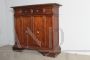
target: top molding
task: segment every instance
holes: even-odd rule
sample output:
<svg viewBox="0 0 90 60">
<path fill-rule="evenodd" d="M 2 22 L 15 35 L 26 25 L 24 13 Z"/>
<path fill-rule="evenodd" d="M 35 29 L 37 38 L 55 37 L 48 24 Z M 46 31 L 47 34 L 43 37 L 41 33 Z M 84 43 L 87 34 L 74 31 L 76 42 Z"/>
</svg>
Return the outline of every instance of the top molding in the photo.
<svg viewBox="0 0 90 60">
<path fill-rule="evenodd" d="M 36 4 L 30 5 L 18 6 L 11 7 L 11 8 L 15 8 L 24 7 L 35 6 L 41 6 L 42 5 L 43 6 L 48 5 L 52 6 L 50 5 L 55 6 L 63 6 L 57 3 L 48 3 L 46 4 Z"/>
</svg>

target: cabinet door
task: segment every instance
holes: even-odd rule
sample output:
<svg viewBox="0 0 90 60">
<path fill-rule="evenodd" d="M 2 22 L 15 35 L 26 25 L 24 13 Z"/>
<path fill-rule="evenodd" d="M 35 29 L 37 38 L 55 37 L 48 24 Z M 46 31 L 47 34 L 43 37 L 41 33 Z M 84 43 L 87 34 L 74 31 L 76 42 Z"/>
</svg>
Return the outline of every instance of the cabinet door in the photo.
<svg viewBox="0 0 90 60">
<path fill-rule="evenodd" d="M 33 39 L 31 35 L 30 35 L 28 30 L 29 28 L 32 33 L 33 29 L 33 25 L 32 27 L 33 24 L 31 18 L 31 16 L 19 16 L 21 17 L 17 17 L 15 21 L 15 25 L 16 33 L 16 37 L 19 39 L 16 40 L 18 45 L 21 45 L 21 47 L 26 48 L 30 47 L 29 46 L 29 45 L 32 46 L 33 46 Z"/>
<path fill-rule="evenodd" d="M 40 48 L 45 50 L 46 49 L 47 50 L 52 48 L 53 44 L 53 37 L 52 24 L 52 15 L 37 15 L 33 16 L 33 28 L 34 26 L 33 31 L 34 36 L 35 34 L 36 39 L 34 39 L 40 42 L 41 42 L 41 46 L 38 46 L 35 42 L 34 44 L 35 46 L 40 47 Z M 34 43 L 34 40 L 33 41 Z"/>
<path fill-rule="evenodd" d="M 23 16 L 22 19 L 23 24 L 22 25 L 23 28 L 22 29 L 23 36 L 22 39 L 26 42 L 24 43 L 26 48 L 29 48 L 29 44 L 31 46 L 33 46 L 33 39 L 31 35 L 30 36 L 30 32 L 34 31 L 33 30 L 33 28 L 32 23 L 33 25 L 32 21 L 31 16 Z M 29 29 L 29 30 L 28 31 L 28 29 Z"/>
<path fill-rule="evenodd" d="M 45 44 L 44 41 L 45 43 L 45 39 L 44 34 L 45 36 L 44 31 L 44 20 L 42 15 L 35 15 L 31 18 L 33 18 L 33 28 L 34 26 L 33 30 L 34 38 L 33 42 L 34 46 L 38 48 L 38 47 L 41 48 L 39 47 L 43 48 Z"/>
<path fill-rule="evenodd" d="M 34 47 L 37 47 L 37 46 L 40 47 L 41 42 L 40 41 L 42 40 L 40 38 L 38 39 L 37 34 L 36 34 L 36 30 L 34 29 L 39 28 L 37 27 L 38 25 L 36 25 L 36 21 L 38 23 L 37 20 L 34 20 L 34 17 L 33 16 L 23 16 L 22 22 L 23 21 L 23 31 L 24 32 L 23 35 L 24 35 L 24 38 L 23 39 L 26 41 L 26 46 L 27 48 L 34 48 Z M 38 20 L 39 21 L 39 20 Z M 38 29 L 37 30 L 38 30 Z M 40 40 L 39 40 L 40 39 Z M 40 43 L 39 43 L 40 42 Z"/>
<path fill-rule="evenodd" d="M 23 17 L 16 17 L 15 20 L 15 34 L 16 38 L 14 39 L 16 39 L 16 43 L 18 47 L 23 48 L 27 45 L 26 44 L 25 38 L 23 34 L 24 34 L 23 31 Z"/>
</svg>

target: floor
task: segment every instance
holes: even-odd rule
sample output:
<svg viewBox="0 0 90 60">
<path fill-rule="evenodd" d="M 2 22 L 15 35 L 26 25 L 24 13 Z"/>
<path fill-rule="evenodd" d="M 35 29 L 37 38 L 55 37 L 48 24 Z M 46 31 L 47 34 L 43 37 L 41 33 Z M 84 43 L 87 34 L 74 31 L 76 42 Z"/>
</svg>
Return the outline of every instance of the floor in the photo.
<svg viewBox="0 0 90 60">
<path fill-rule="evenodd" d="M 12 46 L 7 46 L 9 45 L 1 47 L 0 48 L 0 60 L 90 60 L 90 56 L 81 55 L 73 54 L 65 53 L 63 52 L 60 54 L 55 58 L 54 58 L 43 56 L 39 53 L 36 51 L 29 50 L 25 50 L 22 52 L 16 52 L 12 50 Z"/>
</svg>

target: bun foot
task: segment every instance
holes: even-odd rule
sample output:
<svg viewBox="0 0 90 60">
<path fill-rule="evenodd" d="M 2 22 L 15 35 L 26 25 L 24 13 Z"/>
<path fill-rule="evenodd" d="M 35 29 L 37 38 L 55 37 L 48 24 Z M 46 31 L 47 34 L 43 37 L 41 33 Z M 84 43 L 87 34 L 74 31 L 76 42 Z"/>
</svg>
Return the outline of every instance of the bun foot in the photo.
<svg viewBox="0 0 90 60">
<path fill-rule="evenodd" d="M 24 51 L 24 48 L 19 48 L 14 46 L 12 47 L 13 51 L 22 52 L 23 49 Z"/>
<path fill-rule="evenodd" d="M 61 53 L 61 48 L 59 47 L 58 49 L 54 50 L 46 51 L 48 52 L 43 51 L 39 51 L 43 56 L 54 57 L 55 57 L 59 54 Z"/>
<path fill-rule="evenodd" d="M 61 52 L 55 52 L 57 53 L 53 52 L 52 53 L 50 52 L 40 52 L 43 56 L 54 57 L 55 57 Z"/>
</svg>

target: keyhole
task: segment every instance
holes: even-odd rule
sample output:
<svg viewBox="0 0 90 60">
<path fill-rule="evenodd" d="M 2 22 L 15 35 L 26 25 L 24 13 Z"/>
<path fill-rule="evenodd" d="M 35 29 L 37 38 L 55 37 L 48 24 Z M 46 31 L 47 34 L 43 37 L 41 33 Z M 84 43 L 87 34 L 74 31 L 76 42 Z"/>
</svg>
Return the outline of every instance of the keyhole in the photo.
<svg viewBox="0 0 90 60">
<path fill-rule="evenodd" d="M 36 32 L 39 34 L 39 31 Z"/>
</svg>

